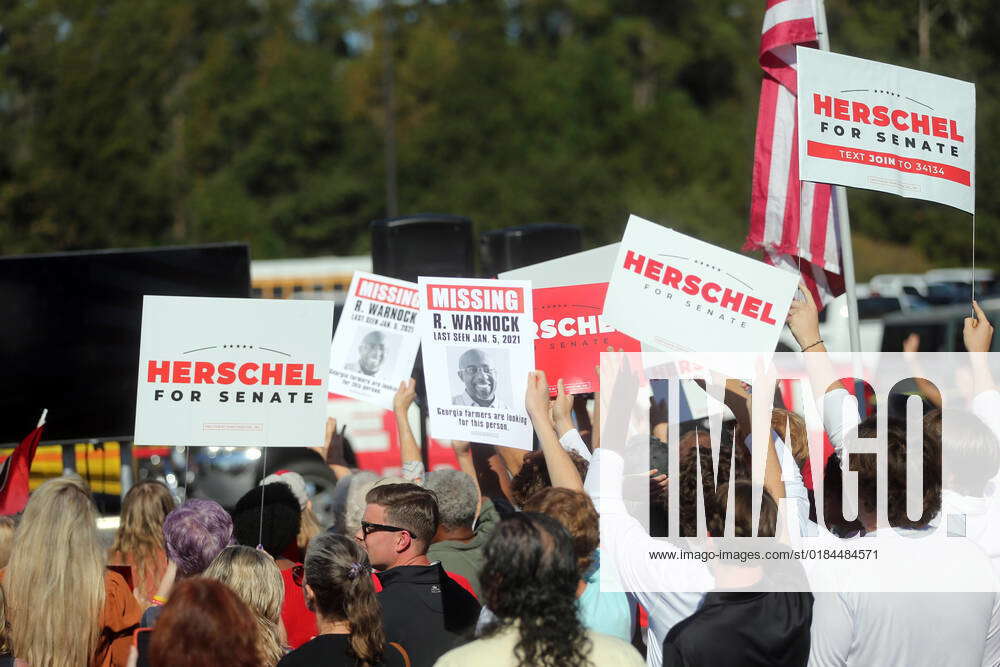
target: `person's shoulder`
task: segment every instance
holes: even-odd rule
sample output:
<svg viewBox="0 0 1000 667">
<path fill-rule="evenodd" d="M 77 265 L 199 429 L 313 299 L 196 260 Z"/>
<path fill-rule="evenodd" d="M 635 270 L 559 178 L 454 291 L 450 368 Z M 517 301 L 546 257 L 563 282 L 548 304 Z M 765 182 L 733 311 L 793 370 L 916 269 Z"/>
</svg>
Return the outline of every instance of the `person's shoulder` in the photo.
<svg viewBox="0 0 1000 667">
<path fill-rule="evenodd" d="M 446 652 L 434 663 L 434 667 L 464 667 L 468 665 L 492 665 L 499 664 L 498 657 L 505 654 L 495 646 L 499 640 L 495 637 L 484 639 L 477 639 Z"/>
<path fill-rule="evenodd" d="M 105 591 L 104 620 L 109 627 L 117 627 L 122 624 L 126 626 L 139 623 L 142 615 L 142 610 L 139 606 L 130 586 L 119 573 L 106 569 L 104 577 Z"/>
<path fill-rule="evenodd" d="M 449 571 L 445 571 L 446 576 L 443 582 L 446 591 L 454 595 L 460 595 L 475 603 L 477 607 L 479 606 L 478 599 L 475 595 L 468 579 L 462 575 Z"/>
<path fill-rule="evenodd" d="M 475 592 L 468 578 L 456 572 L 446 570 L 446 574 L 451 581 L 459 585 L 462 589 L 468 593 L 478 602 L 478 596 L 476 596 Z"/>
<path fill-rule="evenodd" d="M 337 655 L 337 648 L 339 648 L 338 636 L 330 635 L 319 635 L 288 653 L 278 662 L 278 667 L 310 667 L 320 661 L 329 660 Z"/>
<path fill-rule="evenodd" d="M 602 665 L 629 667 L 640 667 L 646 664 L 644 659 L 631 644 L 619 638 L 591 630 L 586 633 L 592 644 L 592 663 Z"/>
<path fill-rule="evenodd" d="M 122 575 L 110 569 L 105 569 L 104 576 L 105 589 L 109 592 L 113 590 L 117 591 L 125 589 L 131 591 L 130 587 Z"/>
</svg>

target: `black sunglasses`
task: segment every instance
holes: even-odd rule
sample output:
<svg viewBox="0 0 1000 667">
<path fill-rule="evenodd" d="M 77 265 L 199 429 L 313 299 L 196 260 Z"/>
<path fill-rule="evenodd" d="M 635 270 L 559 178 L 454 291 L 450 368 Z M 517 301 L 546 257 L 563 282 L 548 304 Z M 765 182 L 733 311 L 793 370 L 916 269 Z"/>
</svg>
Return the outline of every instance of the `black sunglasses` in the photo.
<svg viewBox="0 0 1000 667">
<path fill-rule="evenodd" d="M 407 529 L 403 528 L 362 521 L 361 526 L 362 532 L 364 536 L 367 536 L 374 532 L 382 531 L 395 532 L 400 532 L 407 531 Z"/>
</svg>

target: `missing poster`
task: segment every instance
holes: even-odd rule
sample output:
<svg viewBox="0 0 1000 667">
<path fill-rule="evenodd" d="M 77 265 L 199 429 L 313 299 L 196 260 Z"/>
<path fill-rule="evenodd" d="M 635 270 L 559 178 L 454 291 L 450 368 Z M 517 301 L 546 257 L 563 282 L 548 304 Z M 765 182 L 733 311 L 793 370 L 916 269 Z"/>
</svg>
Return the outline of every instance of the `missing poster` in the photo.
<svg viewBox="0 0 1000 667">
<path fill-rule="evenodd" d="M 418 283 L 424 307 L 419 318 L 431 433 L 432 437 L 515 447 L 530 450 L 532 446 L 532 427 L 524 407 L 524 399 L 528 375 L 534 368 L 534 354 L 531 287 L 527 281 L 513 281 L 420 277 Z"/>
<path fill-rule="evenodd" d="M 356 272 L 350 286 L 348 296 L 331 347 L 329 391 L 390 409 L 400 382 L 410 378 L 420 342 L 416 325 L 420 304 L 417 284 L 363 272 Z"/>
</svg>

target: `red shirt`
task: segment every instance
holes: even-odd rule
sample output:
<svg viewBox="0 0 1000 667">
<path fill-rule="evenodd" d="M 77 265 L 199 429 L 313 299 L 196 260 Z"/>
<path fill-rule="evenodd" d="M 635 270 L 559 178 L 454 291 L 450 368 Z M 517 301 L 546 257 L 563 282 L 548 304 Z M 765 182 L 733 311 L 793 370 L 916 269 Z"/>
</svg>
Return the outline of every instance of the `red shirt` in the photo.
<svg viewBox="0 0 1000 667">
<path fill-rule="evenodd" d="M 287 634 L 288 643 L 291 648 L 295 649 L 307 642 L 318 633 L 315 616 L 306 606 L 304 596 L 303 589 L 292 580 L 292 567 L 281 571 L 285 593 L 284 601 L 282 606 L 281 615 Z"/>
</svg>

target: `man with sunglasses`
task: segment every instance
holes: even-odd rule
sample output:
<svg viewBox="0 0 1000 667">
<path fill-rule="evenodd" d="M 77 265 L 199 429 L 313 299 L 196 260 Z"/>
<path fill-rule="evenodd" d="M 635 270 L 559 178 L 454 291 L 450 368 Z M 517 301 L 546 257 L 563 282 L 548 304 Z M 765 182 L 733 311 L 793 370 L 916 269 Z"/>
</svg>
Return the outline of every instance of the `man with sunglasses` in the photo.
<svg viewBox="0 0 1000 667">
<path fill-rule="evenodd" d="M 374 488 L 366 495 L 366 506 L 361 526 L 355 537 L 367 551 L 372 565 L 383 588 L 378 595 L 382 607 L 384 627 L 388 641 L 398 642 L 407 648 L 414 667 L 431 667 L 438 657 L 458 644 L 475 625 L 480 611 L 480 605 L 474 596 L 448 575 L 438 562 L 431 563 L 426 554 L 438 527 L 439 514 L 436 500 L 433 493 L 416 484 L 385 484 Z"/>
</svg>

